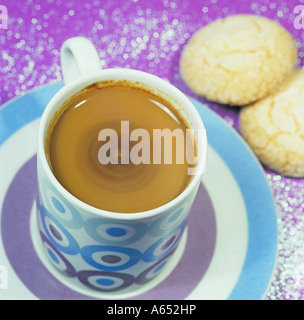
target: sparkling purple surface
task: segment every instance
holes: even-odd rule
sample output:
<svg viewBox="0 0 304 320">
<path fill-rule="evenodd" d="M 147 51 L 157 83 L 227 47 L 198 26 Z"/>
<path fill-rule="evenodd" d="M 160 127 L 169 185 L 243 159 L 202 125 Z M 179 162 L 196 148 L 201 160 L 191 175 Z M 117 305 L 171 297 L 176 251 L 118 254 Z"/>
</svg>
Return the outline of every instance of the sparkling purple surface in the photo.
<svg viewBox="0 0 304 320">
<path fill-rule="evenodd" d="M 84 36 L 92 40 L 99 52 L 102 67 L 127 67 L 145 71 L 166 79 L 187 94 L 203 102 L 225 119 L 228 124 L 238 130 L 238 109 L 210 103 L 192 93 L 183 82 L 179 73 L 179 61 L 181 50 L 195 31 L 212 21 L 232 14 L 243 13 L 262 15 L 278 21 L 294 36 L 298 49 L 297 68 L 302 68 L 304 61 L 304 29 L 297 30 L 294 26 L 295 15 L 293 11 L 296 5 L 303 4 L 304 0 L 291 0 L 287 1 L 261 0 L 257 1 L 247 0 L 203 0 L 162 0 L 158 1 L 144 0 L 65 0 L 14 0 L 1 0 L 0 4 L 8 8 L 8 30 L 0 30 L 0 105 L 35 88 L 62 80 L 60 61 L 60 48 L 65 39 L 75 36 Z M 265 174 L 273 194 L 277 210 L 279 231 L 278 262 L 266 298 L 270 300 L 304 300 L 304 179 L 293 179 L 282 176 L 265 168 Z"/>
</svg>

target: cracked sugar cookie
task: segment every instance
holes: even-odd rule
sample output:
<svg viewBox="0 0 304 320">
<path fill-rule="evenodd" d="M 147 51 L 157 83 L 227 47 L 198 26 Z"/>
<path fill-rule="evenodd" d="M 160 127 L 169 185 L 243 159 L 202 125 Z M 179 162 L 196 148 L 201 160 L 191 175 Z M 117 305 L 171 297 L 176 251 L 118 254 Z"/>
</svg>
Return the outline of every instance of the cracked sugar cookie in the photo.
<svg viewBox="0 0 304 320">
<path fill-rule="evenodd" d="M 297 56 L 297 50 L 294 39 L 285 29 L 275 22 L 261 16 L 247 15 L 234 15 L 223 19 L 217 20 L 196 32 L 191 38 L 181 54 L 180 65 L 180 72 L 183 79 L 190 89 L 197 94 L 215 102 L 232 105 L 245 105 L 253 102 L 267 95 L 269 91 L 281 82 L 294 68 Z"/>
<path fill-rule="evenodd" d="M 304 70 L 298 70 L 289 75 L 269 96 L 251 105 L 243 107 L 240 112 L 239 122 L 241 133 L 247 142 L 261 161 L 270 168 L 284 175 L 294 177 L 304 177 Z"/>
</svg>

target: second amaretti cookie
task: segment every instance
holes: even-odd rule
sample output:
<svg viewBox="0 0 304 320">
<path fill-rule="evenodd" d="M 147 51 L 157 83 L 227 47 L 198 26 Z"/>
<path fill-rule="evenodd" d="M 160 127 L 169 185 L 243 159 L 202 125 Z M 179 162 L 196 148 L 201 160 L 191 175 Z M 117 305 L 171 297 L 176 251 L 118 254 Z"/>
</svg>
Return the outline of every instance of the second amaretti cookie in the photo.
<svg viewBox="0 0 304 320">
<path fill-rule="evenodd" d="M 216 21 L 197 31 L 189 41 L 182 53 L 180 63 L 180 69 L 181 75 L 187 85 L 196 93 L 218 103 L 234 105 L 245 105 L 253 102 L 267 95 L 269 91 L 281 82 L 294 68 L 297 55 L 297 50 L 294 39 L 285 29 L 275 22 L 263 17 L 251 15 L 234 15 Z"/>
<path fill-rule="evenodd" d="M 239 123 L 241 132 L 244 137 L 259 159 L 270 168 L 284 175 L 294 177 L 304 177 L 304 70 L 295 71 L 286 78 L 281 85 L 276 88 L 269 96 L 249 106 L 243 107 L 240 112 Z"/>
</svg>

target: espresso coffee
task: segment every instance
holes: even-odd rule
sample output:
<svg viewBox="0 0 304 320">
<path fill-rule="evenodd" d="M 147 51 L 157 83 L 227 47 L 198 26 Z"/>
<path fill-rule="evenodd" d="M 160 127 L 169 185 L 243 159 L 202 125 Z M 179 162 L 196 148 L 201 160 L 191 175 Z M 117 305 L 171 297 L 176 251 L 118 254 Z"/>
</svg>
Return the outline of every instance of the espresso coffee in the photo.
<svg viewBox="0 0 304 320">
<path fill-rule="evenodd" d="M 190 149 L 194 151 L 192 160 L 195 158 L 195 144 L 189 133 L 189 127 L 184 118 L 173 106 L 168 100 L 138 84 L 122 81 L 107 81 L 93 84 L 72 97 L 64 104 L 54 117 L 49 127 L 46 144 L 46 151 L 50 167 L 54 175 L 62 186 L 78 199 L 94 207 L 113 212 L 132 213 L 150 210 L 166 204 L 178 196 L 187 186 L 193 177 L 189 173 L 189 167 L 195 167 L 195 161 L 190 161 L 187 154 L 187 146 L 192 145 Z"/>
</svg>

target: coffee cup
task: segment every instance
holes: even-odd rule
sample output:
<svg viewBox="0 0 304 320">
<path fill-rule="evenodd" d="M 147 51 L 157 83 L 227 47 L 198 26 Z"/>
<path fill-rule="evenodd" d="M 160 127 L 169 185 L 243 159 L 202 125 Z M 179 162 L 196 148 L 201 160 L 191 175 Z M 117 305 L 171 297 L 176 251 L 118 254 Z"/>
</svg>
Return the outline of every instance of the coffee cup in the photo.
<svg viewBox="0 0 304 320">
<path fill-rule="evenodd" d="M 178 246 L 190 219 L 190 210 L 197 193 L 206 164 L 207 139 L 202 119 L 191 102 L 182 92 L 165 80 L 142 71 L 119 68 L 101 70 L 97 51 L 88 39 L 79 37 L 69 39 L 63 44 L 61 52 L 62 69 L 65 85 L 49 102 L 42 116 L 38 136 L 37 168 L 38 174 L 37 212 L 37 220 L 42 247 L 53 271 L 66 279 L 75 288 L 92 290 L 107 295 L 116 294 L 140 290 L 163 272 Z M 48 129 L 64 103 L 92 84 L 110 81 L 127 81 L 140 84 L 171 100 L 172 105 L 177 109 L 191 128 L 196 147 L 196 164 L 190 182 L 179 195 L 161 206 L 140 212 L 128 213 L 105 210 L 93 206 L 77 198 L 60 183 L 54 174 L 50 165 L 47 152 Z"/>
</svg>

